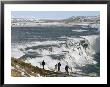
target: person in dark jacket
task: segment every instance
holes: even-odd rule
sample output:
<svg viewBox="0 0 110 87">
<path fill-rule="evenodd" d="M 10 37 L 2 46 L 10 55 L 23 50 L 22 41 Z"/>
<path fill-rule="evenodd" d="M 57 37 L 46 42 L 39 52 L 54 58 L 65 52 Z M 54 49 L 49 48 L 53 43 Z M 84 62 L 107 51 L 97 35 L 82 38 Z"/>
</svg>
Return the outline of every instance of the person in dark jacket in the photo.
<svg viewBox="0 0 110 87">
<path fill-rule="evenodd" d="M 58 71 L 60 71 L 60 69 L 61 63 L 59 61 L 58 66 Z"/>
<path fill-rule="evenodd" d="M 67 64 L 65 67 L 65 72 L 66 70 L 67 74 L 69 73 L 68 70 L 69 66 Z"/>
<path fill-rule="evenodd" d="M 44 68 L 45 63 L 43 59 L 42 64 L 44 70 Z"/>
</svg>

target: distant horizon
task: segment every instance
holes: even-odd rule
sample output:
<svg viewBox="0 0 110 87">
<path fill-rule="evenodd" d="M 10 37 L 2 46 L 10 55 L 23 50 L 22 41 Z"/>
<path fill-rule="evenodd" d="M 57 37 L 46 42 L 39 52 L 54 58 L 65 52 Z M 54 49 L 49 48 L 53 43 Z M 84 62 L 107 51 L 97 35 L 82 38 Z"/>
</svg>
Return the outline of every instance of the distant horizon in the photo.
<svg viewBox="0 0 110 87">
<path fill-rule="evenodd" d="M 100 12 L 98 11 L 12 11 L 11 14 L 11 18 L 31 18 L 46 19 L 64 19 L 74 16 L 100 16 Z"/>
</svg>

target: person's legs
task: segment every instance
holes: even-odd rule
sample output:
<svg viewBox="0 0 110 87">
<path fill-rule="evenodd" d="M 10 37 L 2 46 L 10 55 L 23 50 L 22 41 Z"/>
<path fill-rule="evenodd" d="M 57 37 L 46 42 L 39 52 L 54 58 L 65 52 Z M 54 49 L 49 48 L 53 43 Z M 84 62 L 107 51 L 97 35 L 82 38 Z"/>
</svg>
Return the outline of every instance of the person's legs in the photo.
<svg viewBox="0 0 110 87">
<path fill-rule="evenodd" d="M 68 70 L 66 68 L 66 72 L 68 75 Z"/>
<path fill-rule="evenodd" d="M 43 64 L 43 68 L 44 70 L 44 66 Z"/>
<path fill-rule="evenodd" d="M 60 71 L 60 67 L 58 67 L 58 71 Z"/>
</svg>

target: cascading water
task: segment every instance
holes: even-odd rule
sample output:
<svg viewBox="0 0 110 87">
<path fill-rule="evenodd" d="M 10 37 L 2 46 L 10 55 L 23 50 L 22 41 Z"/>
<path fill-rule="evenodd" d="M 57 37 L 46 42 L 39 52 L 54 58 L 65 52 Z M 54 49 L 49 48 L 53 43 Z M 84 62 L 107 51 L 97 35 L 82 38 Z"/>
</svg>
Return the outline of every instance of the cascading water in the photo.
<svg viewBox="0 0 110 87">
<path fill-rule="evenodd" d="M 50 70 L 55 70 L 55 65 L 59 62 L 61 62 L 61 72 L 65 72 L 65 66 L 68 65 L 69 67 L 69 72 L 77 72 L 79 71 L 83 73 L 82 67 L 83 68 L 84 66 L 85 71 L 88 69 L 88 65 L 97 65 L 97 63 L 100 64 L 96 61 L 96 57 L 98 60 L 100 57 L 100 38 L 99 33 L 94 30 L 89 30 L 89 29 L 85 31 L 77 32 L 77 30 L 73 31 L 75 29 L 69 28 L 58 28 L 58 30 L 55 30 L 56 28 L 53 31 L 50 26 L 49 30 L 48 28 L 42 29 L 38 29 L 34 28 L 30 29 L 21 29 L 15 28 L 12 33 L 13 38 L 12 39 L 12 54 L 11 56 L 15 58 L 19 58 L 21 60 L 25 62 L 30 63 L 35 66 L 42 68 L 41 62 L 44 60 L 46 64 L 45 67 L 45 69 Z M 53 34 L 49 35 L 47 35 L 51 33 Z M 18 33 L 16 35 L 15 34 L 16 32 Z M 16 36 L 17 37 L 14 37 L 14 35 Z M 85 69 L 86 66 L 87 69 Z M 19 30 L 19 32 L 18 32 L 17 31 Z M 30 33 L 25 33 L 28 32 Z M 44 31 L 45 29 L 45 33 Z M 39 36 L 40 35 L 42 36 Z M 70 35 L 72 36 L 69 36 Z"/>
</svg>

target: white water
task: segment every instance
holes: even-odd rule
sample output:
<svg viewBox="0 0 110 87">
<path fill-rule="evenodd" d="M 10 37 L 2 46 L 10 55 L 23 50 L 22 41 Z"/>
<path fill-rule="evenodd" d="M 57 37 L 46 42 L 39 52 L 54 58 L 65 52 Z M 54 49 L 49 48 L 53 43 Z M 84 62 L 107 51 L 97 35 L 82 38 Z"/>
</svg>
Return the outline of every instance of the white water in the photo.
<svg viewBox="0 0 110 87">
<path fill-rule="evenodd" d="M 41 63 L 43 59 L 46 62 L 45 69 L 52 70 L 54 70 L 55 66 L 58 62 L 61 62 L 61 71 L 63 72 L 66 70 L 64 69 L 67 64 L 70 68 L 70 69 L 68 70 L 73 72 L 78 71 L 74 68 L 77 66 L 82 67 L 80 66 L 85 66 L 87 64 L 96 64 L 97 62 L 92 59 L 95 59 L 91 56 L 94 54 L 100 52 L 100 47 L 99 42 L 100 44 L 100 39 L 99 35 L 92 35 L 90 36 L 80 36 L 83 38 L 77 38 L 71 37 L 73 38 L 68 38 L 68 40 L 66 42 L 62 41 L 52 41 L 38 42 L 34 42 L 30 44 L 25 44 L 25 46 L 23 45 L 20 46 L 20 45 L 12 50 L 12 57 L 19 58 L 29 51 L 33 52 L 37 52 L 38 54 L 42 55 L 41 57 L 31 58 L 33 59 L 27 58 L 27 60 L 25 60 L 25 62 L 30 63 L 35 66 L 39 66 L 38 67 L 42 68 L 42 67 Z M 52 51 L 50 51 L 48 47 L 48 49 L 38 49 L 32 50 L 34 49 L 30 49 L 27 51 L 28 50 L 23 50 L 24 49 L 27 47 L 37 46 L 40 45 L 57 45 L 57 47 L 53 46 L 52 47 Z M 61 55 L 61 54 L 65 56 L 66 57 L 60 60 L 58 59 L 54 59 L 49 56 L 50 55 Z M 87 44 L 88 43 L 89 44 L 87 49 L 84 49 L 82 45 L 79 45 L 79 44 L 81 40 L 85 40 Z M 22 50 L 21 52 L 20 49 L 21 47 L 22 49 Z M 65 44 L 60 44 L 63 43 Z M 78 49 L 79 48 L 81 49 Z"/>
</svg>

